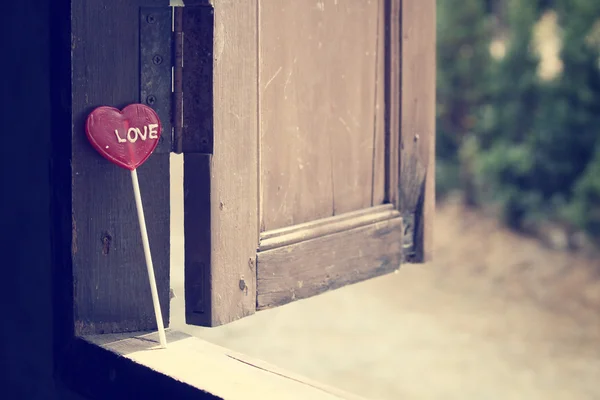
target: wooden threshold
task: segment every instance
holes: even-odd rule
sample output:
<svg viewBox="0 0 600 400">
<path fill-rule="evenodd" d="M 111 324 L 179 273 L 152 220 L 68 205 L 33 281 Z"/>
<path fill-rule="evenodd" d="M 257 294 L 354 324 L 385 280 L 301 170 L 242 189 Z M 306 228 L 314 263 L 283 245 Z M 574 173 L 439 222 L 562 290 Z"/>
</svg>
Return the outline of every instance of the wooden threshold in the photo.
<svg viewBox="0 0 600 400">
<path fill-rule="evenodd" d="M 114 334 L 87 336 L 84 340 L 109 352 L 132 361 L 137 365 L 145 367 L 159 376 L 167 376 L 187 387 L 197 389 L 198 398 L 219 398 L 236 400 L 267 399 L 364 400 L 360 397 L 283 370 L 269 364 L 232 351 L 178 331 L 168 329 L 167 333 L 168 349 L 158 349 L 158 333 L 142 333 Z"/>
<path fill-rule="evenodd" d="M 257 310 L 279 306 L 298 299 L 307 298 L 323 292 L 394 271 L 400 266 L 402 254 L 402 219 L 392 205 L 385 205 L 265 233 L 262 238 L 257 257 Z"/>
</svg>

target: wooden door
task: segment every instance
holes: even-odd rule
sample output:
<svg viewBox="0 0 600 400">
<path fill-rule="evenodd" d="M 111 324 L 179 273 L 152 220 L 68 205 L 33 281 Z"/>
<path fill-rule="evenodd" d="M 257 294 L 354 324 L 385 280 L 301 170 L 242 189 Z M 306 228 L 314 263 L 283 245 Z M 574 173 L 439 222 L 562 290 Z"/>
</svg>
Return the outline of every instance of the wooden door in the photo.
<svg viewBox="0 0 600 400">
<path fill-rule="evenodd" d="M 259 147 L 259 205 L 260 233 L 257 261 L 257 305 L 259 309 L 279 305 L 396 269 L 400 266 L 402 225 L 399 213 L 390 202 L 390 195 L 386 191 L 386 154 L 393 144 L 386 137 L 384 86 L 384 1 L 323 1 L 312 4 L 290 0 L 274 2 L 263 0 L 259 2 L 258 74 Z"/>
<path fill-rule="evenodd" d="M 435 1 L 427 0 L 424 7 L 418 7 L 419 0 L 324 0 L 310 3 L 291 0 L 256 0 L 245 2 L 214 2 L 213 117 L 213 155 L 185 154 L 186 316 L 189 324 L 219 325 L 269 307 L 273 307 L 396 270 L 401 264 L 403 244 L 411 253 L 423 240 L 424 210 L 432 208 L 432 155 L 433 137 L 434 72 Z M 413 85 L 414 92 L 400 94 L 404 76 L 400 69 L 403 51 L 413 51 L 415 60 L 431 63 L 418 78 L 432 81 L 425 86 Z M 401 32 L 408 38 L 426 32 L 422 42 L 410 41 L 401 47 Z M 407 109 L 406 132 L 400 132 L 401 110 Z M 403 231 L 403 216 L 409 219 L 408 240 Z M 405 190 L 399 190 L 401 177 L 407 175 Z M 413 14 L 402 15 L 403 7 Z"/>
</svg>

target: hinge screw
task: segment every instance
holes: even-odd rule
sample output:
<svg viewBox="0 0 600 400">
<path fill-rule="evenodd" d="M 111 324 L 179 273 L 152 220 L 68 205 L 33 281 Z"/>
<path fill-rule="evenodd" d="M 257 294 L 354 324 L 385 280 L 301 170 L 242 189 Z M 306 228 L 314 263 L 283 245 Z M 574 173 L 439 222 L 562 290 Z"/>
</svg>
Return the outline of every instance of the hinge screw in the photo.
<svg viewBox="0 0 600 400">
<path fill-rule="evenodd" d="M 151 13 L 150 15 L 148 15 L 146 19 L 148 23 L 152 24 L 155 23 L 156 19 L 155 18 Z"/>
<path fill-rule="evenodd" d="M 156 103 L 156 97 L 153 95 L 151 95 L 146 98 L 146 102 L 148 105 L 152 105 Z"/>
<path fill-rule="evenodd" d="M 152 60 L 155 65 L 160 65 L 163 61 L 163 57 L 159 55 L 155 55 Z"/>
</svg>

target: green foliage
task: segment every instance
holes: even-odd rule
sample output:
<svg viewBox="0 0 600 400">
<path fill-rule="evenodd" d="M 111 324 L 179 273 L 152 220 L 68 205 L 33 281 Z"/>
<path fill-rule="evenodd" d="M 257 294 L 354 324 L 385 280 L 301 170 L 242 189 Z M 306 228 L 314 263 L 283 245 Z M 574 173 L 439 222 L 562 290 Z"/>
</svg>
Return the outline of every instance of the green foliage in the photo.
<svg viewBox="0 0 600 400">
<path fill-rule="evenodd" d="M 566 197 L 568 205 L 562 215 L 577 227 L 585 230 L 594 236 L 600 237 L 600 74 L 600 3 L 595 1 L 573 0 L 560 0 L 557 6 L 563 31 L 563 45 L 561 55 L 564 70 L 555 87 L 555 125 L 551 131 L 557 142 L 547 146 L 557 157 L 556 166 L 548 171 L 555 172 L 570 190 Z"/>
<path fill-rule="evenodd" d="M 543 197 L 533 174 L 535 168 L 537 116 L 540 112 L 542 93 L 540 89 L 540 80 L 537 74 L 539 59 L 533 48 L 533 27 L 538 18 L 538 12 L 535 2 L 528 0 L 510 0 L 508 4 L 508 25 L 509 31 L 506 54 L 502 59 L 490 65 L 492 81 L 485 119 L 481 123 L 479 131 L 480 151 L 477 155 L 477 177 L 484 189 L 485 200 L 498 202 L 501 206 L 505 220 L 511 226 L 518 227 L 528 216 L 530 210 L 539 210 Z"/>
<path fill-rule="evenodd" d="M 558 221 L 574 229 L 582 229 L 600 238 L 600 1 L 582 0 L 505 0 L 506 50 L 504 57 L 498 60 L 489 57 L 490 36 L 488 8 L 485 0 L 453 1 L 438 0 L 438 158 L 446 173 L 438 173 L 438 187 L 446 188 L 460 182 L 460 187 L 475 191 L 478 199 L 499 204 L 506 222 L 517 229 L 541 219 Z M 562 72 L 552 80 L 544 80 L 538 75 L 539 58 L 533 46 L 533 29 L 541 14 L 549 9 L 557 14 L 560 28 Z M 462 46 L 477 50 L 461 51 Z M 464 175 L 465 166 L 472 174 Z"/>
<path fill-rule="evenodd" d="M 574 186 L 573 200 L 563 209 L 562 216 L 573 223 L 578 227 L 583 229 L 595 237 L 600 237 L 600 144 L 597 144 L 594 156 L 588 164 L 586 169 L 582 175 L 577 181 Z"/>
<path fill-rule="evenodd" d="M 438 181 L 438 194 L 460 186 L 459 151 L 466 137 L 472 133 L 476 123 L 480 104 L 485 101 L 486 91 L 483 86 L 488 81 L 487 70 L 490 60 L 489 50 L 490 30 L 484 2 L 480 0 L 444 0 L 438 2 L 437 24 L 438 40 L 437 63 L 442 67 L 438 69 L 437 84 L 437 153 L 440 163 L 441 175 Z"/>
</svg>

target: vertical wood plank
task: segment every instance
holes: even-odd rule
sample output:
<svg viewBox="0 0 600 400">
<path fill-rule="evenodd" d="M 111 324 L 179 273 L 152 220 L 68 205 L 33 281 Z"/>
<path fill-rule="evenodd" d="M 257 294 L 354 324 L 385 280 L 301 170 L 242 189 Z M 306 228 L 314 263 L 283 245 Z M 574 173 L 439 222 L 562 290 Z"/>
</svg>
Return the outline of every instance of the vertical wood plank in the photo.
<svg viewBox="0 0 600 400">
<path fill-rule="evenodd" d="M 327 69 L 335 73 L 334 64 L 342 65 L 338 69 L 342 78 L 338 81 L 330 77 L 331 117 L 337 118 L 339 129 L 330 130 L 332 144 L 334 215 L 339 215 L 371 206 L 373 194 L 373 175 L 374 138 L 376 115 L 377 87 L 377 55 L 379 8 L 380 1 L 340 2 L 332 0 L 323 2 L 325 10 L 332 12 L 324 26 L 331 31 L 329 41 L 334 49 L 326 49 L 333 57 L 328 62 Z"/>
<path fill-rule="evenodd" d="M 434 178 L 435 158 L 435 123 L 436 31 L 436 0 L 402 0 L 402 101 L 400 199 L 406 234 L 405 241 L 405 251 L 406 261 L 423 262 L 432 259 L 433 231 L 433 221 L 435 209 Z"/>
<path fill-rule="evenodd" d="M 202 154 L 190 154 L 184 153 L 183 167 L 184 185 L 184 285 L 185 299 L 185 311 L 186 323 L 194 325 L 205 325 L 210 326 L 211 304 L 211 190 L 211 156 Z"/>
<path fill-rule="evenodd" d="M 315 4 L 290 0 L 280 1 L 261 0 L 260 4 L 259 33 L 259 53 L 260 63 L 259 80 L 261 191 L 261 230 L 270 230 L 369 207 L 372 202 L 374 114 L 377 28 L 379 2 L 326 0 Z"/>
<path fill-rule="evenodd" d="M 211 325 L 211 158 L 208 154 L 213 153 L 213 112 L 214 20 L 214 10 L 207 0 L 188 0 L 185 7 L 179 10 L 183 34 L 183 66 L 181 86 L 184 109 L 182 120 L 183 126 L 182 149 L 184 153 L 183 173 L 184 177 L 184 280 L 185 318 L 187 323 L 195 325 Z"/>
<path fill-rule="evenodd" d="M 215 146 L 211 170 L 212 262 L 211 271 L 212 289 L 211 319 L 212 325 L 220 325 L 254 313 L 256 302 L 256 275 L 254 262 L 258 241 L 258 198 L 258 170 L 257 157 L 258 147 L 257 96 L 257 7 L 256 0 L 241 2 L 215 2 L 215 31 L 214 100 Z"/>
<path fill-rule="evenodd" d="M 182 149 L 184 153 L 203 153 L 210 154 L 213 150 L 213 71 L 214 11 L 211 6 L 203 5 L 191 6 L 188 1 L 187 6 L 182 8 L 183 51 L 184 63 L 182 77 L 182 84 L 185 89 L 182 94 L 184 108 L 182 122 L 183 126 Z"/>
<path fill-rule="evenodd" d="M 393 204 L 396 209 L 400 209 L 399 193 L 400 155 L 400 144 L 401 98 L 400 94 L 401 76 L 401 34 L 402 0 L 385 0 L 385 94 L 385 190 L 386 202 Z"/>
<path fill-rule="evenodd" d="M 332 100 L 323 81 L 323 75 L 328 73 L 320 64 L 325 64 L 323 47 L 329 43 L 318 28 L 323 25 L 324 13 L 313 5 L 289 0 L 277 2 L 259 0 L 259 86 L 260 150 L 261 232 L 333 215 L 334 211 L 332 143 L 330 130 L 335 129 L 327 118 Z"/>
<path fill-rule="evenodd" d="M 103 333 L 155 329 L 156 325 L 137 218 L 129 171 L 116 167 L 96 153 L 87 141 L 84 130 L 85 118 L 96 106 L 107 105 L 121 108 L 128 104 L 140 102 L 139 14 L 141 6 L 168 6 L 167 0 L 140 0 L 124 2 L 117 0 L 72 2 L 72 163 L 72 244 L 74 295 L 74 320 L 77 334 Z M 163 318 L 168 326 L 169 301 L 169 154 L 153 154 L 138 171 Z"/>
<path fill-rule="evenodd" d="M 377 25 L 376 56 L 376 72 L 375 79 L 374 136 L 373 140 L 372 193 L 371 206 L 383 204 L 385 199 L 385 183 L 386 175 L 385 171 L 386 167 L 385 160 L 386 149 L 385 136 L 386 129 L 385 112 L 385 88 L 386 84 L 385 79 L 385 54 L 386 50 L 385 35 L 386 29 L 385 6 L 386 0 L 379 0 L 378 4 Z"/>
<path fill-rule="evenodd" d="M 214 2 L 213 110 L 214 114 L 214 154 L 203 159 L 198 155 L 184 155 L 185 205 L 186 209 L 186 277 L 196 274 L 198 288 L 206 288 L 209 281 L 210 294 L 201 294 L 195 298 L 207 302 L 204 313 L 185 312 L 188 323 L 214 326 L 224 324 L 254 313 L 256 304 L 256 275 L 254 263 L 258 242 L 258 147 L 257 94 L 257 4 L 255 0 L 239 2 Z M 197 253 L 198 259 L 187 259 L 193 248 L 206 246 L 206 232 L 204 227 L 197 227 L 194 234 L 190 228 L 194 224 L 203 224 L 210 220 L 210 270 L 198 264 L 207 256 Z M 201 190 L 210 194 L 210 217 L 200 216 L 200 220 L 192 220 L 191 207 L 200 213 L 202 208 L 206 209 L 206 199 L 202 195 Z M 204 268 L 204 272 L 199 272 L 197 268 Z"/>
</svg>

